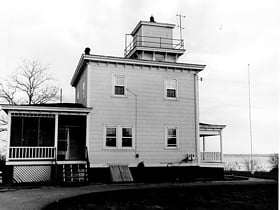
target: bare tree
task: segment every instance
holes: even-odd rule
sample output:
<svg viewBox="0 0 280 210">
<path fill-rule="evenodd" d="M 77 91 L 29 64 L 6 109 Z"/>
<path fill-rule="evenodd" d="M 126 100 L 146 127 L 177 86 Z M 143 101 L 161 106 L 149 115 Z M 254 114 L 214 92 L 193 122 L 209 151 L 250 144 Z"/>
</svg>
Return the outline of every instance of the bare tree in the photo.
<svg viewBox="0 0 280 210">
<path fill-rule="evenodd" d="M 258 160 L 254 159 L 253 160 L 253 171 L 265 171 L 265 168 Z M 251 167 L 251 163 L 250 159 L 244 159 L 244 166 L 245 170 L 250 171 L 252 171 Z"/>
<path fill-rule="evenodd" d="M 58 87 L 48 84 L 54 80 L 48 72 L 48 66 L 42 65 L 40 61 L 36 60 L 28 60 L 22 62 L 17 71 L 14 73 L 7 79 L 0 81 L 0 101 L 5 103 L 14 105 L 21 104 L 42 104 L 58 100 Z M 7 131 L 7 121 L 2 113 L 0 113 L 0 135 L 0 150 L 6 142 L 6 138 L 3 132 Z"/>
<path fill-rule="evenodd" d="M 9 104 L 15 104 L 15 97 L 16 89 L 14 85 L 10 82 L 6 80 L 7 81 L 2 81 L 0 84 L 0 98 L 1 98 L 6 102 Z"/>
<path fill-rule="evenodd" d="M 1 115 L 0 122 L 0 132 L 5 131 L 7 131 L 7 127 L 6 129 L 7 124 L 7 120 L 2 116 Z"/>
<path fill-rule="evenodd" d="M 58 87 L 48 84 L 54 80 L 48 72 L 48 66 L 42 65 L 40 61 L 36 60 L 24 60 L 16 72 L 11 75 L 10 79 L 5 80 L 0 83 L 0 98 L 4 101 L 9 104 L 42 104 L 58 100 Z"/>
<path fill-rule="evenodd" d="M 7 129 L 7 124 L 8 124 L 6 119 L 3 113 L 3 111 L 0 111 L 0 164 L 1 166 L 1 161 L 3 161 L 3 157 L 4 158 L 7 145 L 6 133 Z"/>
<path fill-rule="evenodd" d="M 270 157 L 269 161 L 271 165 L 271 168 L 274 169 L 278 169 L 279 161 L 279 155 L 277 154 L 272 154 Z"/>
</svg>

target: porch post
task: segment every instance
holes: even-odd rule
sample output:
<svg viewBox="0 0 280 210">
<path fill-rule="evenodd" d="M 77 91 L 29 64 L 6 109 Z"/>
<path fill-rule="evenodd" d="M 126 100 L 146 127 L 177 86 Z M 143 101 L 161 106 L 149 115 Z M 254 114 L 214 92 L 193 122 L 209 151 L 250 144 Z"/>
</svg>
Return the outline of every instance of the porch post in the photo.
<svg viewBox="0 0 280 210">
<path fill-rule="evenodd" d="M 85 148 L 87 153 L 85 154 L 85 158 L 86 156 L 88 161 L 90 157 L 89 156 L 89 144 L 90 146 L 89 141 L 89 135 L 90 137 L 89 133 L 90 127 L 89 129 L 90 122 L 89 124 L 90 120 L 90 119 L 88 115 L 86 117 L 86 143 L 85 147 L 87 148 Z M 91 113 L 88 114 L 91 115 Z"/>
<path fill-rule="evenodd" d="M 203 136 L 203 152 L 205 152 L 205 136 Z"/>
<path fill-rule="evenodd" d="M 12 113 L 8 112 L 8 117 L 7 132 L 7 143 L 6 147 L 7 145 L 6 149 L 7 147 L 6 157 L 6 161 L 9 161 L 10 143 L 11 133 L 11 114 Z"/>
<path fill-rule="evenodd" d="M 57 156 L 58 148 L 57 149 L 58 143 L 58 114 L 55 114 L 55 136 L 54 140 L 55 152 L 55 160 L 57 160 Z"/>
<path fill-rule="evenodd" d="M 205 144 L 205 136 L 203 136 L 203 160 L 205 160 L 205 147 L 206 149 Z"/>
<path fill-rule="evenodd" d="M 199 99 L 198 84 L 198 74 L 194 74 L 194 102 L 195 120 L 194 118 L 195 126 L 195 135 L 196 150 L 197 156 L 197 165 L 199 166 L 201 161 L 200 146 L 200 131 L 199 114 L 199 102 L 198 97 Z"/>
<path fill-rule="evenodd" d="M 220 153 L 221 157 L 220 158 L 221 162 L 223 162 L 223 145 L 222 134 L 222 130 L 219 132 L 220 136 Z"/>
</svg>

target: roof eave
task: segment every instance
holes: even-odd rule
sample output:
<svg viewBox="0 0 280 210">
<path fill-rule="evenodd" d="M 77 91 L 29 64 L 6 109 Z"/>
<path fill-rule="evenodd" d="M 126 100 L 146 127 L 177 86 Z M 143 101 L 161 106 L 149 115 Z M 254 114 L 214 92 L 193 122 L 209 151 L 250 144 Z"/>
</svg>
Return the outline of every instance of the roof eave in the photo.
<svg viewBox="0 0 280 210">
<path fill-rule="evenodd" d="M 7 113 L 13 111 L 28 111 L 45 112 L 63 112 L 80 113 L 88 113 L 93 109 L 89 107 L 85 108 L 80 108 L 62 107 L 58 107 L 40 106 L 34 106 L 10 105 L 0 105 L 0 110 L 4 110 Z"/>
<path fill-rule="evenodd" d="M 92 61 L 109 62 L 123 63 L 130 64 L 156 66 L 172 68 L 180 68 L 188 70 L 199 71 L 203 71 L 206 66 L 207 65 L 200 64 L 182 63 L 164 62 L 145 60 L 135 59 L 131 59 L 118 57 L 114 57 L 95 55 L 84 55 L 84 60 Z M 78 68 L 78 66 L 75 73 L 76 75 Z"/>
<path fill-rule="evenodd" d="M 175 24 L 165 23 L 153 22 L 143 21 L 139 21 L 139 22 L 136 26 L 131 33 L 132 36 L 137 32 L 141 25 L 150 25 L 162 27 L 175 28 Z"/>
<path fill-rule="evenodd" d="M 85 54 L 82 54 L 80 58 L 77 66 L 75 71 L 73 75 L 70 83 L 73 88 L 75 85 L 76 85 L 78 77 L 79 77 L 80 73 L 81 70 L 85 62 Z"/>
<path fill-rule="evenodd" d="M 227 126 L 225 125 L 210 124 L 200 123 L 200 129 L 209 130 L 221 130 L 225 128 Z"/>
</svg>

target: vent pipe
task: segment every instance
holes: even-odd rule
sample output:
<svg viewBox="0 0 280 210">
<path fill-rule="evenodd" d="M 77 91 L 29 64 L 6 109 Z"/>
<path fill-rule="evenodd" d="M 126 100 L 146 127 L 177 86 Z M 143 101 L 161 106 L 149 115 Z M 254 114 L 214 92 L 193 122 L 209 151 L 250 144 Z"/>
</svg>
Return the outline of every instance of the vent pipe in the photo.
<svg viewBox="0 0 280 210">
<path fill-rule="evenodd" d="M 92 50 L 88 47 L 86 48 L 85 48 L 84 52 L 86 55 L 90 55 L 90 50 Z"/>
<path fill-rule="evenodd" d="M 153 15 L 151 15 L 150 19 L 150 23 L 151 22 L 155 23 L 155 19 L 154 19 Z"/>
</svg>

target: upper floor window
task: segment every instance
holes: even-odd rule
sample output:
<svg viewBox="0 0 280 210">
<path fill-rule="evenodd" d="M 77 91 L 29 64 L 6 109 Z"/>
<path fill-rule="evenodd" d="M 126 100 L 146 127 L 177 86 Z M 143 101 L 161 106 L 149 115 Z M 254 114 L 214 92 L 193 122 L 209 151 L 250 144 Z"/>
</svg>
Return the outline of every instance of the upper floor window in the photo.
<svg viewBox="0 0 280 210">
<path fill-rule="evenodd" d="M 86 96 L 86 87 L 85 80 L 82 84 L 82 97 L 85 98 Z"/>
<path fill-rule="evenodd" d="M 177 83 L 177 79 L 166 79 L 165 84 L 165 94 L 166 98 L 171 99 L 177 99 L 178 97 L 178 91 L 177 88 L 178 90 L 177 86 L 178 87 Z"/>
<path fill-rule="evenodd" d="M 178 148 L 178 127 L 166 127 L 166 148 Z"/>
<path fill-rule="evenodd" d="M 126 79 L 125 75 L 114 75 L 114 83 L 113 94 L 116 96 L 123 96 L 125 95 L 126 83 Z"/>
</svg>

